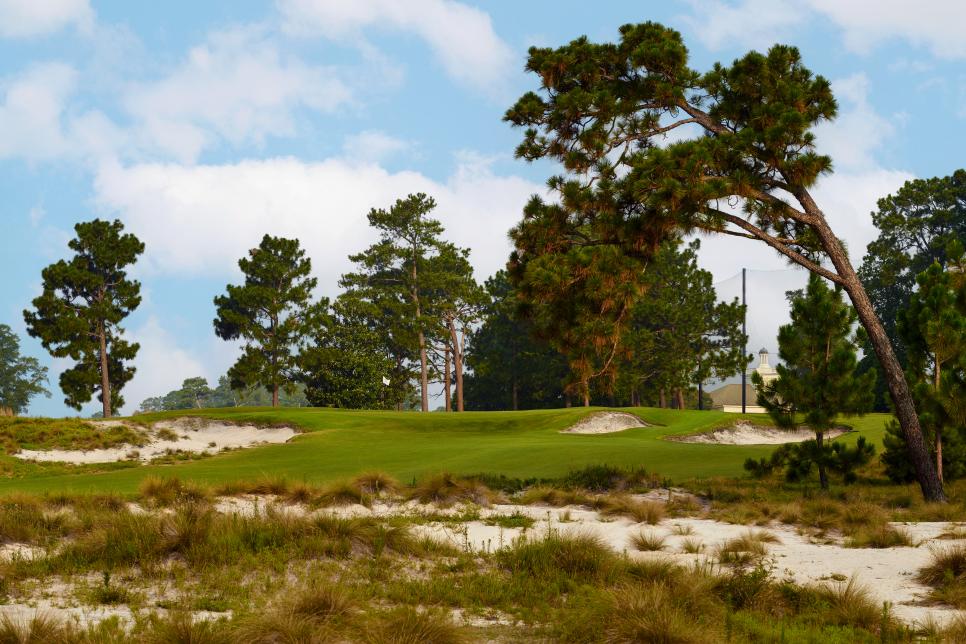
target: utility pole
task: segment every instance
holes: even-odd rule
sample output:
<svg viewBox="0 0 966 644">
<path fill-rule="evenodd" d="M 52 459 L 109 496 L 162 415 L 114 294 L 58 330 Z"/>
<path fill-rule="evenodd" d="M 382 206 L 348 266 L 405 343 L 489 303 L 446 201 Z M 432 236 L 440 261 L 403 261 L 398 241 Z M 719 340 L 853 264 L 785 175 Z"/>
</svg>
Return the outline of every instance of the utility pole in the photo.
<svg viewBox="0 0 966 644">
<path fill-rule="evenodd" d="M 742 267 L 742 300 L 743 310 L 742 333 L 746 340 L 743 351 L 744 355 L 747 356 L 747 342 L 746 323 L 747 319 L 746 296 L 746 269 Z M 746 394 L 747 364 L 745 364 L 742 370 L 741 377 L 741 388 L 742 414 L 746 413 Z"/>
</svg>

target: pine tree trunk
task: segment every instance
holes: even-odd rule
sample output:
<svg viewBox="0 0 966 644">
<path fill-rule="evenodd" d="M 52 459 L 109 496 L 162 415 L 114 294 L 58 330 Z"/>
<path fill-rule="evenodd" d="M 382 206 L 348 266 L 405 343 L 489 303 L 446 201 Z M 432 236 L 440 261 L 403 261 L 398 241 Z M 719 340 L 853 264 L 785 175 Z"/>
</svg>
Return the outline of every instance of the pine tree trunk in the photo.
<svg viewBox="0 0 966 644">
<path fill-rule="evenodd" d="M 451 383 L 450 360 L 450 347 L 448 342 L 446 342 L 444 350 L 444 361 L 445 365 L 444 370 L 444 385 L 445 407 L 446 412 L 451 412 Z"/>
<path fill-rule="evenodd" d="M 274 383 L 272 393 L 272 404 L 273 408 L 279 408 L 279 387 L 278 383 Z"/>
<path fill-rule="evenodd" d="M 583 388 L 583 406 L 588 408 L 590 404 L 589 383 L 584 383 Z"/>
<path fill-rule="evenodd" d="M 823 456 L 823 441 L 824 437 L 823 432 L 819 431 L 816 434 L 816 440 L 818 447 L 819 460 L 817 464 L 820 481 L 820 486 L 822 490 L 828 490 L 829 484 Z"/>
<path fill-rule="evenodd" d="M 100 362 L 102 397 L 102 409 L 104 418 L 110 418 L 112 415 L 111 391 L 108 360 L 105 323 L 100 321 L 98 331 L 100 347 Z"/>
<path fill-rule="evenodd" d="M 463 373 L 462 354 L 463 352 L 460 340 L 458 337 L 454 321 L 450 318 L 449 324 L 453 347 L 456 383 L 456 395 L 457 403 L 456 408 L 458 412 L 464 411 L 463 387 Z"/>
<path fill-rule="evenodd" d="M 678 409 L 683 410 L 685 409 L 685 401 L 683 392 L 682 388 L 677 388 L 676 394 Z"/>
<path fill-rule="evenodd" d="M 421 411 L 428 412 L 429 408 L 428 393 L 428 376 L 427 353 L 424 333 L 420 329 L 418 337 L 420 352 L 421 377 L 420 381 L 421 385 Z"/>
<path fill-rule="evenodd" d="M 667 404 L 666 395 L 666 390 L 662 387 L 659 392 L 659 408 L 666 408 Z"/>
<path fill-rule="evenodd" d="M 519 407 L 518 400 L 518 386 L 517 377 L 515 373 L 513 374 L 512 381 L 511 389 L 512 393 L 512 410 L 517 411 Z"/>
<path fill-rule="evenodd" d="M 946 495 L 932 459 L 926 446 L 910 389 L 889 338 L 875 312 L 869 297 L 850 262 L 843 246 L 828 225 L 823 214 L 806 190 L 799 190 L 795 195 L 810 216 L 815 218 L 814 228 L 838 275 L 843 279 L 843 288 L 849 296 L 879 361 L 894 405 L 894 411 L 901 428 L 907 447 L 924 499 L 931 502 L 946 502 Z"/>
<path fill-rule="evenodd" d="M 935 453 L 937 473 L 940 483 L 944 482 L 942 456 L 942 440 L 941 427 L 937 425 L 935 429 L 936 433 L 935 440 Z M 935 364 L 934 377 L 934 383 L 935 391 L 938 392 L 941 384 L 941 368 L 938 356 L 934 355 Z"/>
<path fill-rule="evenodd" d="M 698 390 L 698 410 L 704 410 L 703 401 L 703 382 L 699 382 L 697 392 Z"/>
<path fill-rule="evenodd" d="M 569 394 L 565 394 L 564 399 L 565 404 L 565 408 L 571 408 L 572 406 L 572 402 L 571 398 Z"/>
</svg>

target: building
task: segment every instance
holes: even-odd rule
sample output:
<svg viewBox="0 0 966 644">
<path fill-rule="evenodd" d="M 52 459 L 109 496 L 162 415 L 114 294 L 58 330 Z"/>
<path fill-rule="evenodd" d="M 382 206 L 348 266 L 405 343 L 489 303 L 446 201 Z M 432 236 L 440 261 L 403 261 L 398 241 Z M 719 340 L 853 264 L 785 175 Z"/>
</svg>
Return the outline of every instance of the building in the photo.
<svg viewBox="0 0 966 644">
<path fill-rule="evenodd" d="M 759 352 L 759 364 L 753 369 L 748 369 L 748 384 L 745 385 L 746 413 L 766 413 L 766 410 L 757 404 L 757 391 L 751 380 L 752 373 L 758 373 L 766 383 L 776 379 L 778 375 L 774 367 L 769 364 L 769 352 L 763 347 Z M 742 413 L 742 386 L 739 382 L 734 384 L 727 384 L 709 393 L 713 401 L 713 408 L 731 413 Z"/>
</svg>

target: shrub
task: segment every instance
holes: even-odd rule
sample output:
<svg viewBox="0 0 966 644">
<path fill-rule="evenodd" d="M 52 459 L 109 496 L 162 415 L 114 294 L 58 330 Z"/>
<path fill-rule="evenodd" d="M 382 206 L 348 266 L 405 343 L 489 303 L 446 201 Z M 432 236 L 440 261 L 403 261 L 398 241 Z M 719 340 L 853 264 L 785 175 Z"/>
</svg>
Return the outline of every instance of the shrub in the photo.
<svg viewBox="0 0 966 644">
<path fill-rule="evenodd" d="M 553 579 L 560 575 L 587 581 L 600 580 L 610 576 L 619 568 L 619 562 L 615 554 L 603 544 L 598 537 L 584 534 L 572 535 L 561 535 L 557 533 L 551 533 L 545 539 L 537 541 L 518 540 L 511 546 L 497 552 L 497 560 L 501 567 L 513 573 L 522 574 L 539 579 Z"/>
</svg>

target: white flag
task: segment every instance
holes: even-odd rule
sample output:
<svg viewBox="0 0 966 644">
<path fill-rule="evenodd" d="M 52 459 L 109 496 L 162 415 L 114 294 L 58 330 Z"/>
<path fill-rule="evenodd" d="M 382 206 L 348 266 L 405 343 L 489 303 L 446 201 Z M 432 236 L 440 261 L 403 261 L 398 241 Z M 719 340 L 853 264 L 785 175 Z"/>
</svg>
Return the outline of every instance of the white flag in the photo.
<svg viewBox="0 0 966 644">
<path fill-rule="evenodd" d="M 383 376 L 382 378 L 382 382 L 385 386 L 389 386 L 391 383 L 391 382 L 387 377 Z"/>
</svg>

